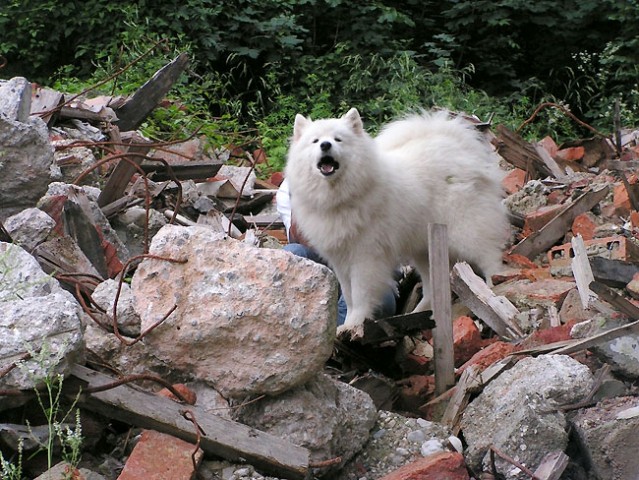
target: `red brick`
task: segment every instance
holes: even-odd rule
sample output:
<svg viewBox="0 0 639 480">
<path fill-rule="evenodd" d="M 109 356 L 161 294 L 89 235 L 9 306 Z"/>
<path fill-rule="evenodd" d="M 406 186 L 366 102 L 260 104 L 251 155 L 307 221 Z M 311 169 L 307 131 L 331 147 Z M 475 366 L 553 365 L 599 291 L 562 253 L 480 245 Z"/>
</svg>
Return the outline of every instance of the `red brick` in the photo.
<svg viewBox="0 0 639 480">
<path fill-rule="evenodd" d="M 556 155 L 559 149 L 558 145 L 556 143 L 550 136 L 546 136 L 541 140 L 537 143 L 541 146 L 553 157 Z"/>
<path fill-rule="evenodd" d="M 144 430 L 140 439 L 129 457 L 123 470 L 117 480 L 191 480 L 195 474 L 192 456 L 195 449 L 195 445 L 169 435 L 151 430 Z M 196 453 L 196 461 L 199 466 L 203 456 L 202 449 Z"/>
<path fill-rule="evenodd" d="M 571 230 L 574 235 L 581 235 L 584 240 L 592 240 L 595 235 L 595 230 L 597 226 L 596 217 L 592 212 L 587 212 L 577 216 L 574 220 L 572 226 Z"/>
<path fill-rule="evenodd" d="M 469 316 L 461 316 L 454 320 L 453 325 L 454 362 L 456 366 L 460 366 L 468 360 L 481 349 L 482 345 L 481 335 L 474 321 Z"/>
<path fill-rule="evenodd" d="M 623 184 L 615 184 L 613 191 L 613 201 L 616 214 L 620 216 L 628 216 L 631 210 L 631 205 L 629 197 L 626 189 Z"/>
<path fill-rule="evenodd" d="M 606 258 L 617 260 L 622 260 L 631 262 L 635 261 L 639 261 L 639 248 L 625 237 L 620 235 L 583 241 L 588 255 L 594 255 L 601 251 L 606 251 Z M 571 244 L 567 243 L 562 245 L 551 248 L 548 252 L 548 260 L 551 267 L 558 267 L 569 266 L 574 255 Z"/>
<path fill-rule="evenodd" d="M 636 273 L 633 277 L 633 279 L 627 284 L 626 289 L 629 293 L 634 299 L 639 299 L 639 273 Z"/>
<path fill-rule="evenodd" d="M 427 402 L 430 396 L 434 393 L 435 385 L 434 375 L 413 375 L 402 381 L 402 387 L 399 392 L 399 399 L 402 409 L 409 411 L 413 411 L 417 409 L 422 405 Z"/>
<path fill-rule="evenodd" d="M 584 146 L 578 146 L 576 147 L 570 147 L 559 150 L 556 155 L 560 159 L 571 162 L 575 161 L 579 161 L 583 159 L 585 152 Z"/>
<path fill-rule="evenodd" d="M 459 453 L 455 452 L 441 452 L 418 459 L 414 462 L 404 466 L 393 472 L 381 478 L 381 480 L 469 480 L 469 475 L 466 468 L 463 456 Z"/>
<path fill-rule="evenodd" d="M 571 340 L 570 331 L 576 322 L 574 320 L 566 324 L 556 327 L 551 327 L 535 331 L 532 335 L 526 338 L 525 341 L 518 345 L 518 348 L 525 349 L 534 348 L 543 345 L 551 344 L 557 342 Z"/>
<path fill-rule="evenodd" d="M 269 182 L 279 187 L 280 186 L 284 179 L 284 174 L 281 172 L 276 172 L 271 175 Z"/>
<path fill-rule="evenodd" d="M 523 230 L 523 235 L 527 236 L 539 230 L 543 227 L 557 215 L 561 211 L 566 207 L 561 204 L 558 205 L 549 205 L 541 207 L 536 211 L 526 215 Z"/>
<path fill-rule="evenodd" d="M 180 393 L 185 399 L 189 405 L 195 405 L 197 400 L 197 396 L 195 392 L 183 384 L 175 384 L 171 386 Z M 164 388 L 156 394 L 172 399 L 173 401 L 180 402 L 181 400 L 177 397 L 167 388 Z"/>
<path fill-rule="evenodd" d="M 504 189 L 509 195 L 515 193 L 521 189 L 526 182 L 526 178 L 527 174 L 524 170 L 518 168 L 514 168 L 504 177 L 502 181 L 502 185 Z"/>
<path fill-rule="evenodd" d="M 459 368 L 458 373 L 460 373 L 471 365 L 477 365 L 482 371 L 494 363 L 502 359 L 511 354 L 515 351 L 515 345 L 513 344 L 501 341 L 496 341 L 478 352 L 469 360 Z"/>
</svg>

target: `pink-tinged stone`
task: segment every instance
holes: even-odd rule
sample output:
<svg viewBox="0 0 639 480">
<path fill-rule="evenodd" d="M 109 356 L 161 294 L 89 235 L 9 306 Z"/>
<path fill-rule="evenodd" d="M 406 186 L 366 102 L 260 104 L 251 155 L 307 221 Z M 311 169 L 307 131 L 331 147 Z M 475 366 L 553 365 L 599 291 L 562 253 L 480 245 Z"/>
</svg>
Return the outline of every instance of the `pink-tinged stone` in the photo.
<svg viewBox="0 0 639 480">
<path fill-rule="evenodd" d="M 195 450 L 195 445 L 169 435 L 151 430 L 144 430 L 140 439 L 129 457 L 123 470 L 117 480 L 190 480 L 194 478 L 195 468 L 193 461 L 193 454 Z M 199 448 L 195 456 L 195 461 L 198 466 L 203 456 L 203 451 Z"/>
</svg>

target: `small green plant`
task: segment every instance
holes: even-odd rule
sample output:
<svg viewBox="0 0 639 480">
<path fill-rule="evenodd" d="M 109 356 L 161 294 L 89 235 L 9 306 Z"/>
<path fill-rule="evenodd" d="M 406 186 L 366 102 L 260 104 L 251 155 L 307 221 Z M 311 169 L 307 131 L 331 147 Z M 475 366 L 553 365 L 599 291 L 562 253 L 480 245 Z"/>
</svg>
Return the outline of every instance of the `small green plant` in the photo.
<svg viewBox="0 0 639 480">
<path fill-rule="evenodd" d="M 23 480 L 22 464 L 23 460 L 23 443 L 20 439 L 18 446 L 17 459 L 14 463 L 5 458 L 0 450 L 0 480 Z"/>
<path fill-rule="evenodd" d="M 55 359 L 52 363 L 50 346 L 45 343 L 38 351 L 28 347 L 31 359 L 23 361 L 17 366 L 32 375 L 33 369 L 29 367 L 27 362 L 34 362 L 49 372 L 44 377 L 34 378 L 36 385 L 35 391 L 37 400 L 47 422 L 48 432 L 46 440 L 34 454 L 44 451 L 47 457 L 47 469 L 52 469 L 54 458 L 54 448 L 56 444 L 60 446 L 62 459 L 73 468 L 77 467 L 81 458 L 81 449 L 83 440 L 80 416 L 80 411 L 76 408 L 77 398 L 73 401 L 71 406 L 65 408 L 62 395 L 63 375 L 54 372 L 48 365 L 57 364 L 60 358 Z M 12 463 L 0 454 L 0 480 L 23 480 L 23 460 L 22 443 L 20 445 L 16 461 Z M 73 423 L 68 422 L 73 416 Z M 59 351 L 66 351 L 62 347 Z"/>
</svg>

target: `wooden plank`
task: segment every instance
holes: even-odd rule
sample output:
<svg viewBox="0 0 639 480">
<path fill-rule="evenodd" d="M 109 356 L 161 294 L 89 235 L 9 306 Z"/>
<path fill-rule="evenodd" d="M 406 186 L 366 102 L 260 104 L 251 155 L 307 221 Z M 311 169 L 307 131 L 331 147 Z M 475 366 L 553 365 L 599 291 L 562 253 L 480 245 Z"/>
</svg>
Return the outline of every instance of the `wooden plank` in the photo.
<svg viewBox="0 0 639 480">
<path fill-rule="evenodd" d="M 615 292 L 600 282 L 594 281 L 590 285 L 590 289 L 594 292 L 601 298 L 610 304 L 618 310 L 630 318 L 635 320 L 639 320 L 639 309 L 636 305 Z"/>
<path fill-rule="evenodd" d="M 377 344 L 386 341 L 399 339 L 404 337 L 417 331 L 431 329 L 435 327 L 435 322 L 430 317 L 429 312 L 416 312 L 388 317 L 381 319 L 366 319 L 364 323 L 364 334 L 359 343 L 366 345 Z"/>
<path fill-rule="evenodd" d="M 135 92 L 133 96 L 123 105 L 115 111 L 119 120 L 115 123 L 122 132 L 135 130 L 141 125 L 144 120 L 166 95 L 185 69 L 188 64 L 188 54 L 182 53 L 171 62 L 156 72 L 154 76 Z"/>
<path fill-rule="evenodd" d="M 31 115 L 36 114 L 42 118 L 48 125 L 54 117 L 54 112 L 60 104 L 64 103 L 64 95 L 61 93 L 54 90 L 38 86 L 33 89 L 31 101 L 30 112 Z"/>
<path fill-rule="evenodd" d="M 597 190 L 591 190 L 584 193 L 581 197 L 574 201 L 558 213 L 554 218 L 538 231 L 530 235 L 511 249 L 511 253 L 523 255 L 531 259 L 548 249 L 564 236 L 577 216 L 590 210 L 607 196 L 609 189 L 607 185 Z"/>
<path fill-rule="evenodd" d="M 194 425 L 182 415 L 189 409 L 204 433 L 201 437 L 201 448 L 207 453 L 224 458 L 233 462 L 249 463 L 264 472 L 279 477 L 290 479 L 305 479 L 309 471 L 309 451 L 275 436 L 227 419 L 210 414 L 200 407 L 184 405 L 163 397 L 135 389 L 127 385 L 122 385 L 111 389 L 95 393 L 82 393 L 77 400 L 80 405 L 106 416 L 133 425 L 169 434 L 195 444 L 197 438 Z M 72 386 L 73 377 L 92 388 L 111 383 L 116 379 L 79 365 L 74 365 L 71 370 L 72 377 L 64 382 L 67 388 Z M 68 395 L 75 399 L 77 390 Z"/>
<path fill-rule="evenodd" d="M 448 247 L 447 225 L 430 223 L 427 228 L 429 251 L 429 261 L 430 267 L 429 272 L 432 297 L 433 316 L 436 326 L 433 330 L 435 373 L 435 394 L 440 395 L 455 384 L 454 367 L 453 336 L 451 305 L 450 278 L 450 265 Z"/>
<path fill-rule="evenodd" d="M 496 296 L 483 280 L 475 274 L 470 266 L 464 262 L 458 262 L 453 268 L 452 275 L 452 288 L 459 297 L 463 304 L 488 325 L 501 337 L 507 339 L 523 338 L 523 334 L 514 321 L 515 316 L 520 312 L 509 300 L 502 296 Z"/>
<path fill-rule="evenodd" d="M 122 197 L 133 175 L 137 172 L 137 168 L 128 161 L 121 158 L 114 170 L 109 177 L 105 186 L 98 197 L 97 203 L 101 208 L 112 203 Z M 130 161 L 139 166 L 144 159 L 143 156 L 147 154 L 151 147 L 147 145 L 151 142 L 135 132 L 126 132 L 122 134 L 122 142 L 130 144 L 126 152 L 134 154 L 127 157 Z"/>
<path fill-rule="evenodd" d="M 187 163 L 172 165 L 170 166 L 174 176 L 170 176 L 168 167 L 160 162 L 149 164 L 145 164 L 141 166 L 142 170 L 147 174 L 153 173 L 152 180 L 157 182 L 171 180 L 175 178 L 178 180 L 187 180 L 191 179 L 196 180 L 209 178 L 215 176 L 224 163 L 221 161 L 191 161 Z"/>
<path fill-rule="evenodd" d="M 590 283 L 595 280 L 590 266 L 586 249 L 582 236 L 579 234 L 571 240 L 574 256 L 571 260 L 571 264 L 573 273 L 582 305 L 583 309 L 588 309 L 592 300 L 596 297 L 589 287 Z"/>
<path fill-rule="evenodd" d="M 550 154 L 544 147 L 537 143 L 533 145 L 533 147 L 538 155 L 545 165 L 555 178 L 560 179 L 566 176 L 557 163 Z"/>
<path fill-rule="evenodd" d="M 553 176 L 553 172 L 551 171 L 532 145 L 524 140 L 523 138 L 503 125 L 497 125 L 496 129 L 497 135 L 492 142 L 500 156 L 513 165 L 529 173 L 530 178 L 538 178 L 542 177 Z"/>
</svg>

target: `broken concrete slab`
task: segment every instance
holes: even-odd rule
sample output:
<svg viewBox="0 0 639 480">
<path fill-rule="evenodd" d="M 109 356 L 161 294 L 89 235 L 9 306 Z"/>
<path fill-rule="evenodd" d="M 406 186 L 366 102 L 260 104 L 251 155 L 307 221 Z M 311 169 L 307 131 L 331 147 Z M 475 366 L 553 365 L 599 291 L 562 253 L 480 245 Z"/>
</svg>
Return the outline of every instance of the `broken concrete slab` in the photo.
<svg viewBox="0 0 639 480">
<path fill-rule="evenodd" d="M 143 331 L 153 325 L 175 306 L 175 312 L 145 337 L 145 343 L 155 349 L 155 355 L 176 370 L 208 382 L 225 396 L 238 397 L 253 394 L 275 394 L 304 383 L 321 371 L 332 351 L 336 328 L 337 288 L 334 274 L 324 266 L 280 250 L 257 248 L 216 233 L 205 227 L 181 227 L 166 225 L 153 239 L 150 251 L 155 256 L 187 261 L 181 264 L 150 258 L 141 263 L 133 277 L 132 288 Z"/>
</svg>

